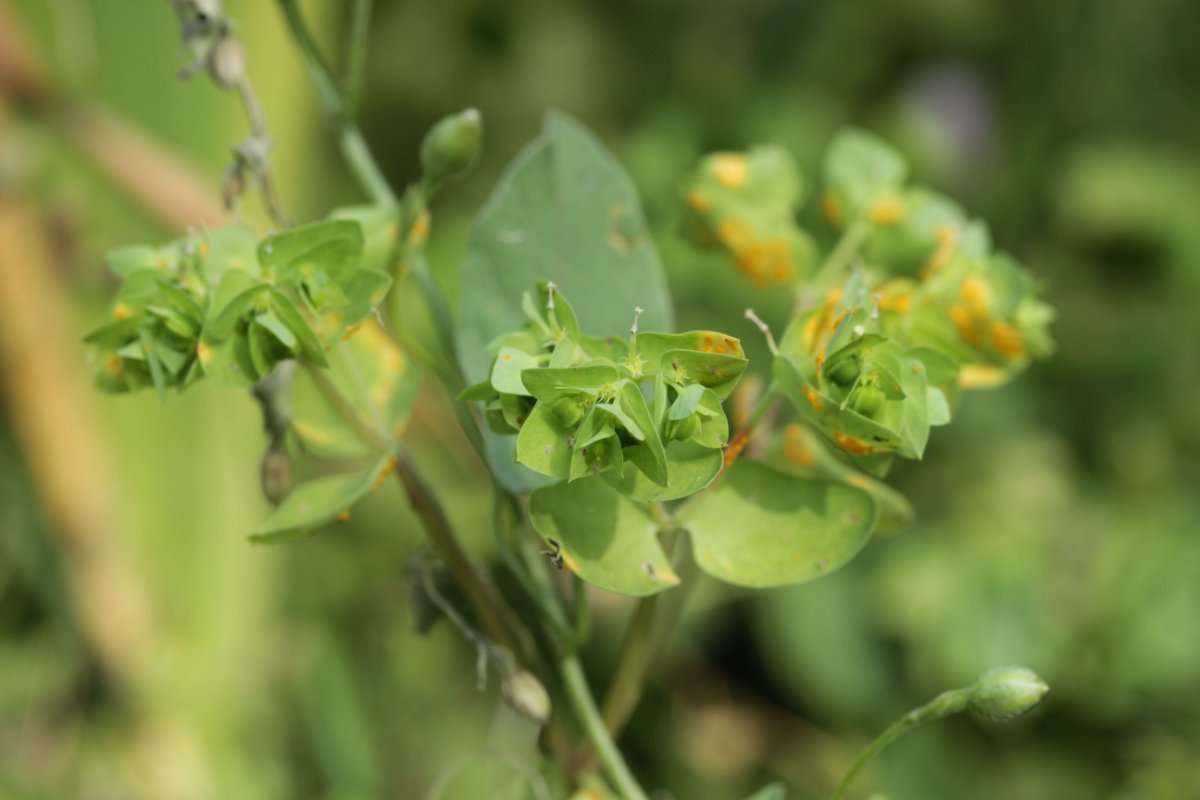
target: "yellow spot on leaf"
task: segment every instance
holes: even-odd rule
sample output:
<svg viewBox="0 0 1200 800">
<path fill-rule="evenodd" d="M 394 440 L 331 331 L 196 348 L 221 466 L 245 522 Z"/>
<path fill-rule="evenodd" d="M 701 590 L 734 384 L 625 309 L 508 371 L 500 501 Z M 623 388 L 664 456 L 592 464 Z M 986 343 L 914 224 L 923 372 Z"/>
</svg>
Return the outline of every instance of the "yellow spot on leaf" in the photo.
<svg viewBox="0 0 1200 800">
<path fill-rule="evenodd" d="M 831 192 L 827 192 L 822 196 L 821 207 L 822 213 L 829 222 L 835 226 L 840 227 L 844 221 L 844 216 L 842 206 L 838 197 Z"/>
<path fill-rule="evenodd" d="M 713 171 L 717 180 L 726 188 L 737 190 L 743 187 L 747 182 L 749 171 L 749 165 L 745 156 L 737 153 L 723 153 L 715 156 L 713 162 Z"/>
<path fill-rule="evenodd" d="M 732 217 L 728 217 L 719 221 L 717 227 L 717 236 L 723 245 L 735 253 L 739 253 L 754 242 L 754 233 L 749 224 L 744 221 Z"/>
<path fill-rule="evenodd" d="M 847 452 L 857 455 L 867 455 L 876 452 L 876 448 L 864 441 L 843 432 L 834 432 L 833 437 L 835 444 L 841 449 Z"/>
<path fill-rule="evenodd" d="M 968 364 L 961 367 L 958 376 L 958 384 L 961 389 L 974 389 L 993 388 L 1004 384 L 1008 378 L 1006 372 L 1001 368 L 990 365 L 980 364 Z"/>
<path fill-rule="evenodd" d="M 198 246 L 198 251 L 201 257 L 205 258 L 209 255 L 210 247 L 207 241 L 201 241 Z"/>
<path fill-rule="evenodd" d="M 809 385 L 805 384 L 803 391 L 805 398 L 815 412 L 820 413 L 824 411 L 824 404 L 819 394 Z"/>
<path fill-rule="evenodd" d="M 350 518 L 350 512 L 347 510 L 342 510 L 337 514 L 336 518 L 338 522 L 347 522 Z"/>
<path fill-rule="evenodd" d="M 904 219 L 906 212 L 905 204 L 900 197 L 890 195 L 879 199 L 870 207 L 869 214 L 871 222 L 877 225 L 895 225 Z"/>
<path fill-rule="evenodd" d="M 999 353 L 1009 359 L 1015 359 L 1022 358 L 1025 354 L 1024 338 L 1013 324 L 1006 322 L 996 322 L 992 325 L 991 332 L 992 342 Z"/>
<path fill-rule="evenodd" d="M 784 442 L 784 455 L 789 461 L 805 468 L 812 468 L 816 463 L 815 455 L 802 427 L 793 423 L 785 429 Z"/>
<path fill-rule="evenodd" d="M 698 188 L 693 188 L 687 193 L 686 201 L 689 207 L 697 213 L 702 214 L 706 213 L 711 207 L 711 202 L 707 195 Z"/>
<path fill-rule="evenodd" d="M 118 320 L 126 320 L 133 316 L 133 311 L 128 306 L 123 303 L 116 305 L 113 311 L 113 317 Z"/>
<path fill-rule="evenodd" d="M 200 340 L 197 345 L 197 357 L 203 367 L 207 367 L 212 358 L 212 350 L 209 344 L 203 340 Z"/>
<path fill-rule="evenodd" d="M 869 490 L 872 486 L 870 479 L 863 475 L 857 473 L 853 473 L 846 477 L 846 482 L 850 485 L 863 490 Z"/>
<path fill-rule="evenodd" d="M 431 223 L 431 214 L 427 209 L 423 209 L 412 225 L 409 235 L 409 242 L 413 244 L 420 244 L 427 238 Z"/>
</svg>

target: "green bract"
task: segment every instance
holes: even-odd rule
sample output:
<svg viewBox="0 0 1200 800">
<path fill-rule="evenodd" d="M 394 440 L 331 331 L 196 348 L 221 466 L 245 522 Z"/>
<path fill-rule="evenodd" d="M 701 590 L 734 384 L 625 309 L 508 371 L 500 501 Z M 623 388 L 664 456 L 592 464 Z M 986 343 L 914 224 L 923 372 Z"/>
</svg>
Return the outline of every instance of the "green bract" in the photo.
<svg viewBox="0 0 1200 800">
<path fill-rule="evenodd" d="M 120 393 L 154 385 L 161 394 L 169 387 L 183 388 L 204 376 L 226 386 L 249 387 L 269 374 L 279 362 L 292 358 L 325 367 L 327 349 L 349 336 L 383 299 L 392 280 L 385 272 L 363 265 L 364 230 L 358 221 L 346 219 L 312 223 L 259 241 L 249 230 L 237 226 L 188 236 L 158 249 L 139 245 L 110 253 L 109 266 L 122 281 L 113 306 L 113 321 L 88 335 L 87 341 L 95 345 L 94 368 L 99 387 Z"/>
<path fill-rule="evenodd" d="M 638 500 L 670 500 L 690 495 L 705 487 L 721 469 L 729 428 L 721 402 L 733 388 L 746 364 L 739 340 L 713 331 L 698 331 L 680 334 L 632 333 L 629 340 L 583 334 L 573 307 L 553 283 L 541 282 L 535 293 L 526 293 L 522 305 L 528 320 L 526 327 L 498 338 L 490 348 L 495 354 L 487 381 L 468 389 L 463 398 L 483 403 L 489 426 L 498 434 L 517 434 L 515 460 L 537 473 L 571 482 L 598 474 L 624 494 Z"/>
</svg>

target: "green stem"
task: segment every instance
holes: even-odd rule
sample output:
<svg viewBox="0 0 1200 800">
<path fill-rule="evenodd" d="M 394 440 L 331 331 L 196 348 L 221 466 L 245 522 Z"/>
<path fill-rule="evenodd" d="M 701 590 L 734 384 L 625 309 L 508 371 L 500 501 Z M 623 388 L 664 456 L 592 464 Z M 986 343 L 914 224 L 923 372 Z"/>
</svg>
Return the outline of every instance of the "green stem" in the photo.
<svg viewBox="0 0 1200 800">
<path fill-rule="evenodd" d="M 926 704 L 905 714 L 902 718 L 888 728 L 860 754 L 836 790 L 832 800 L 842 800 L 853 780 L 866 765 L 890 743 L 908 731 L 922 724 L 964 711 L 968 707 L 973 687 L 944 692 Z"/>
<path fill-rule="evenodd" d="M 654 644 L 652 634 L 658 606 L 658 594 L 639 599 L 629 623 L 621 649 L 614 677 L 602 704 L 602 717 L 609 733 L 615 737 L 623 727 L 636 706 L 642 692 L 642 686 Z"/>
<path fill-rule="evenodd" d="M 507 606 L 486 576 L 468 556 L 453 528 L 446 512 L 427 480 L 398 442 L 368 423 L 322 369 L 311 365 L 304 365 L 321 393 L 334 410 L 350 425 L 365 444 L 380 452 L 393 447 L 396 452 L 398 478 L 405 490 L 410 506 L 422 524 L 428 537 L 443 558 L 474 608 L 487 635 L 514 653 L 520 652 L 517 634 L 519 627 Z"/>
<path fill-rule="evenodd" d="M 348 37 L 346 67 L 346 101 L 347 115 L 353 119 L 357 117 L 361 108 L 365 79 L 365 71 L 372 5 L 372 0 L 353 0 L 348 28 Z"/>
<path fill-rule="evenodd" d="M 847 267 L 862 245 L 870 230 L 870 222 L 864 219 L 860 219 L 851 224 L 845 231 L 814 278 L 812 283 L 818 287 L 823 287 L 830 282 Z"/>
<path fill-rule="evenodd" d="M 374 159 L 357 126 L 348 112 L 344 99 L 305 22 L 296 0 L 278 0 L 294 40 L 316 89 L 325 113 L 337 130 L 340 148 L 349 167 L 373 202 L 380 205 L 396 205 L 397 198 Z"/>
<path fill-rule="evenodd" d="M 623 800 L 647 800 L 647 796 L 633 776 L 611 737 L 598 710 L 579 661 L 573 654 L 560 658 L 559 669 L 568 699 L 585 733 L 595 749 L 607 774 Z"/>
</svg>

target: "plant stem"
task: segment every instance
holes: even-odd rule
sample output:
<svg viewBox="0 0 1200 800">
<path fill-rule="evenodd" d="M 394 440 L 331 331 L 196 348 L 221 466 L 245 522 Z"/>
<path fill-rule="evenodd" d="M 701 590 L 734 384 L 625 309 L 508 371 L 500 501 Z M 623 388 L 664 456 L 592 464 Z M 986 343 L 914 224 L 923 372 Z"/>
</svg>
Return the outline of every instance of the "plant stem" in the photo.
<svg viewBox="0 0 1200 800">
<path fill-rule="evenodd" d="M 596 706 L 578 658 L 572 654 L 559 659 L 559 669 L 569 701 L 588 738 L 597 752 L 607 774 L 623 800 L 647 800 L 647 796 L 633 776 L 611 737 Z"/>
<path fill-rule="evenodd" d="M 369 37 L 370 21 L 373 0 L 353 0 L 350 12 L 346 67 L 346 87 L 345 91 L 347 115 L 352 119 L 356 119 L 361 108 L 364 89 L 367 48 L 367 41 Z"/>
<path fill-rule="evenodd" d="M 397 440 L 392 439 L 365 421 L 349 400 L 333 383 L 321 368 L 310 365 L 304 366 L 327 401 L 365 443 L 377 450 L 396 449 L 397 476 L 405 490 L 410 506 L 422 524 L 428 537 L 444 559 L 479 616 L 483 628 L 491 639 L 518 653 L 517 624 L 495 588 L 465 552 L 443 507 L 424 476 Z"/>
<path fill-rule="evenodd" d="M 852 223 L 842 234 L 837 243 L 813 278 L 797 295 L 797 311 L 804 311 L 814 306 L 819 297 L 842 271 L 847 268 L 861 247 L 870 230 L 870 223 L 863 218 Z"/>
<path fill-rule="evenodd" d="M 357 126 L 348 112 L 343 97 L 304 20 L 296 0 L 278 0 L 281 9 L 328 118 L 336 128 L 340 147 L 348 165 L 364 190 L 377 205 L 396 205 L 397 198 L 372 155 Z"/>
<path fill-rule="evenodd" d="M 602 707 L 602 717 L 610 735 L 616 737 L 634 709 L 641 695 L 643 682 L 653 647 L 652 633 L 658 607 L 658 594 L 639 599 L 630 620 L 621 649 L 613 681 L 604 699 Z"/>
<path fill-rule="evenodd" d="M 842 800 L 855 777 L 872 759 L 890 743 L 908 731 L 924 723 L 942 718 L 963 711 L 968 707 L 973 687 L 943 692 L 926 704 L 905 714 L 902 718 L 888 728 L 864 749 L 841 782 L 833 796 L 833 800 Z"/>
</svg>

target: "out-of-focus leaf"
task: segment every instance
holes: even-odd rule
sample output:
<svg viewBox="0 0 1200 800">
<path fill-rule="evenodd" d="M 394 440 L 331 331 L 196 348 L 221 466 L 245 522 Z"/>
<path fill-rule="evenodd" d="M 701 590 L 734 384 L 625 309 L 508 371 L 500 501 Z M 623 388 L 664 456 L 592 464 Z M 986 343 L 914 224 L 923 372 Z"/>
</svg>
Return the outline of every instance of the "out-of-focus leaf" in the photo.
<svg viewBox="0 0 1200 800">
<path fill-rule="evenodd" d="M 720 485 L 700 496 L 689 510 L 685 524 L 692 535 L 697 564 L 708 574 L 733 584 L 754 587 L 764 587 L 803 582 L 829 573 L 845 564 L 864 547 L 875 525 L 877 509 L 867 493 L 844 484 L 797 478 L 758 462 L 747 460 L 735 462 L 722 478 Z"/>
<path fill-rule="evenodd" d="M 351 508 L 371 492 L 379 488 L 386 477 L 395 467 L 394 455 L 387 454 L 370 468 L 359 473 L 318 478 L 296 487 L 250 537 L 253 542 L 272 543 L 293 539 L 331 522 L 348 520 Z"/>
</svg>

